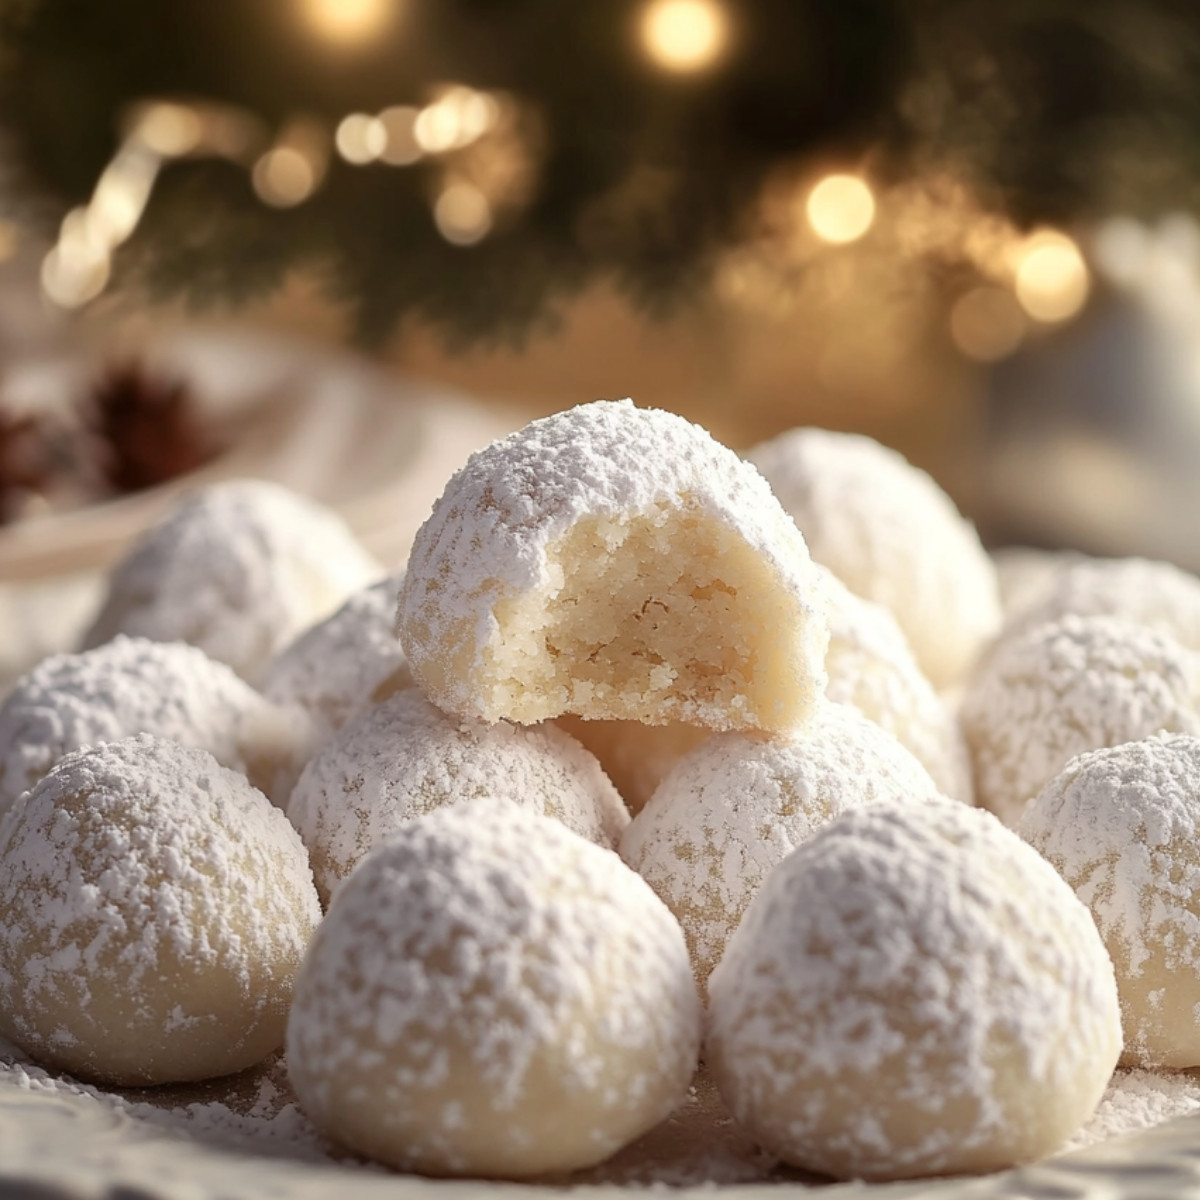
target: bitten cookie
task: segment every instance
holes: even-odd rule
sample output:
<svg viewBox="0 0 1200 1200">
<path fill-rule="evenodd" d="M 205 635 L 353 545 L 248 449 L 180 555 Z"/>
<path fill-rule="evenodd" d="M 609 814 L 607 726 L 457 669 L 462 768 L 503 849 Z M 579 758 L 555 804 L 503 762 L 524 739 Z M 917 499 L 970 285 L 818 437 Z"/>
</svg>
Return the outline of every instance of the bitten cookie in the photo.
<svg viewBox="0 0 1200 1200">
<path fill-rule="evenodd" d="M 536 422 L 478 453 L 453 477 L 415 541 L 399 603 L 397 628 L 415 679 L 439 707 L 459 715 L 533 723 L 565 713 L 659 724 L 677 720 L 719 729 L 787 730 L 806 719 L 825 686 L 824 659 L 828 636 L 820 591 L 803 539 L 758 472 L 694 424 L 667 412 L 637 408 L 629 400 L 593 402 Z"/>
</svg>

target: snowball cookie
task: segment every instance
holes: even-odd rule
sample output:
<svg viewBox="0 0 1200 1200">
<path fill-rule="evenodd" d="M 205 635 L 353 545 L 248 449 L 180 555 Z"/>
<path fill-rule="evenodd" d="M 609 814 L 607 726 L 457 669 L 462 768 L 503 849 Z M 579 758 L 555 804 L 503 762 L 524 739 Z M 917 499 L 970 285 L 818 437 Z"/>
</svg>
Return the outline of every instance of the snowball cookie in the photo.
<svg viewBox="0 0 1200 1200">
<path fill-rule="evenodd" d="M 1121 1048 L 1120 1015 L 1112 966 L 1087 910 L 1041 856 L 986 812 L 939 797 L 926 804 L 885 803 L 845 813 L 787 858 L 765 881 L 710 981 L 708 1064 L 733 1117 L 762 1145 L 795 1166 L 842 1178 L 877 1180 L 996 1170 L 1038 1158 L 1058 1148 L 1090 1115 L 1103 1095 Z"/>
<path fill-rule="evenodd" d="M 407 663 L 393 630 L 396 600 L 402 575 L 392 575 L 352 595 L 336 613 L 308 629 L 277 654 L 265 670 L 258 684 L 264 695 L 280 703 L 299 705 L 309 713 L 321 741 L 343 726 L 352 717 L 372 703 L 411 684 Z"/>
<path fill-rule="evenodd" d="M 1116 617 L 1067 617 L 1004 640 L 993 651 L 964 695 L 960 715 L 973 760 L 977 802 L 1014 827 L 1028 803 L 1076 754 L 1139 739 L 1160 731 L 1200 734 L 1200 658 L 1166 635 Z"/>
<path fill-rule="evenodd" d="M 1200 652 L 1200 579 L 1167 562 L 1137 558 L 1112 559 L 1080 558 L 1064 565 L 1041 598 L 1013 617 L 1001 635 L 1006 639 L 1068 615 L 1119 617 L 1170 635 L 1189 650 Z"/>
<path fill-rule="evenodd" d="M 826 696 L 833 702 L 851 705 L 890 733 L 925 766 L 940 792 L 970 804 L 973 797 L 969 751 L 958 719 L 920 670 L 905 637 L 891 613 L 882 606 L 856 596 L 830 572 L 821 567 L 825 575 L 829 601 L 830 644 L 825 663 L 829 678 Z"/>
<path fill-rule="evenodd" d="M 821 599 L 804 541 L 757 472 L 699 427 L 669 412 L 639 408 L 627 400 L 589 403 L 533 423 L 478 453 L 453 477 L 416 538 L 400 598 L 397 628 L 415 678 L 438 706 L 460 715 L 532 723 L 568 712 L 595 719 L 632 719 L 655 725 L 677 720 L 722 729 L 785 730 L 805 720 L 825 683 L 823 664 L 828 636 Z"/>
<path fill-rule="evenodd" d="M 865 436 L 797 427 L 753 448 L 746 456 L 761 470 L 804 535 L 814 560 L 830 568 L 854 593 L 889 608 L 900 625 L 924 674 L 938 689 L 950 686 L 966 675 L 981 650 L 1001 626 L 1001 610 L 995 569 L 973 528 L 933 479 L 894 451 Z"/>
<path fill-rule="evenodd" d="M 651 890 L 616 855 L 581 838 L 557 822 L 506 804 L 481 800 L 431 813 L 406 825 L 374 849 L 340 890 L 298 975 L 287 1041 L 288 1069 L 299 1100 L 315 1124 L 353 1149 L 398 1167 L 433 1174 L 525 1177 L 594 1165 L 665 1118 L 686 1095 L 698 1058 L 701 1013 L 680 928 Z"/>
<path fill-rule="evenodd" d="M 1125 1039 L 1124 1063 L 1137 1066 L 1179 1068 L 1200 1066 L 1200 821 L 1200 740 L 1191 735 L 1163 735 L 1076 756 L 1042 790 L 1023 815 L 1018 831 L 1060 872 L 1091 912 L 1115 966 Z"/>
<path fill-rule="evenodd" d="M 356 591 L 380 577 L 383 569 L 359 544 L 347 526 L 332 511 L 277 484 L 260 480 L 235 480 L 212 484 L 194 493 L 142 536 L 111 574 L 106 600 L 84 640 L 85 649 L 100 645 L 120 633 L 194 644 L 253 683 L 270 658 L 304 629 L 327 616 Z"/>
<path fill-rule="evenodd" d="M 991 556 L 996 568 L 1005 623 L 1010 623 L 1025 611 L 1041 603 L 1053 590 L 1061 573 L 1073 564 L 1088 561 L 1087 556 L 1075 551 L 1049 550 L 1025 546 L 1008 546 L 992 551 Z"/>
<path fill-rule="evenodd" d="M 413 688 L 396 694 L 360 716 L 322 746 L 305 767 L 288 802 L 287 813 L 309 849 L 321 898 L 327 900 L 371 847 L 407 821 L 445 805 L 483 796 L 494 802 L 509 802 L 557 819 L 588 840 L 611 849 L 629 821 L 629 814 L 595 757 L 554 725 L 538 728 L 460 720 L 445 715 Z"/>
<path fill-rule="evenodd" d="M 892 736 L 850 707 L 828 703 L 790 739 L 768 739 L 733 733 L 714 735 L 683 758 L 664 780 L 644 809 L 632 820 L 620 842 L 620 855 L 644 878 L 678 918 L 684 930 L 697 980 L 703 987 L 747 907 L 772 868 L 834 816 L 853 807 L 888 800 L 915 802 L 938 793 L 926 770 Z"/>
<path fill-rule="evenodd" d="M 96 1082 L 128 1087 L 197 1080 L 243 1070 L 282 1045 L 294 976 L 321 914 L 304 847 L 282 813 L 240 775 L 223 767 L 206 751 L 143 735 L 69 754 L 0 822 L 0 1032 L 47 1066 Z"/>
<path fill-rule="evenodd" d="M 297 759 L 311 739 L 304 715 L 266 700 L 230 670 L 193 646 L 120 636 L 90 651 L 48 657 L 19 680 L 0 708 L 0 813 L 70 751 L 91 743 L 111 742 L 143 731 L 210 751 L 221 764 L 246 773 L 254 784 L 283 802 L 299 771 Z"/>
</svg>

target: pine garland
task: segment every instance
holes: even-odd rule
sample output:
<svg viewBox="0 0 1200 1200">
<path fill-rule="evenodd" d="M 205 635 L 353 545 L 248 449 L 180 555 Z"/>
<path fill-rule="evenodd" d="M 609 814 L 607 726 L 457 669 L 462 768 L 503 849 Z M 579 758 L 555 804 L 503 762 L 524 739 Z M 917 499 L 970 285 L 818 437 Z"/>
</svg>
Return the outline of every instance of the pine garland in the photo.
<svg viewBox="0 0 1200 1200">
<path fill-rule="evenodd" d="M 553 316 L 556 304 L 600 277 L 612 281 L 649 311 L 665 311 L 701 290 L 720 254 L 753 234 L 754 199 L 780 166 L 810 160 L 863 163 L 887 181 L 952 171 L 990 207 L 1025 223 L 1086 217 L 1115 209 L 1140 213 L 1195 202 L 1200 174 L 1200 9 L 1163 0 L 774 0 L 725 0 L 739 34 L 725 63 L 698 78 L 675 78 L 653 68 L 630 38 L 640 0 L 408 0 L 402 20 L 363 52 L 339 56 L 299 28 L 294 0 L 19 0 L 0 9 L 0 115 L 30 186 L 72 205 L 84 202 L 117 147 L 120 114 L 145 97 L 183 94 L 242 106 L 276 129 L 298 113 L 335 123 L 343 114 L 423 101 L 432 85 L 448 79 L 515 94 L 542 122 L 540 162 L 531 199 L 476 246 L 447 243 L 430 219 L 429 168 L 354 167 L 334 157 L 322 186 L 295 209 L 269 209 L 254 195 L 244 166 L 222 161 L 185 160 L 164 169 L 140 227 L 117 259 L 122 281 L 205 303 L 235 303 L 273 290 L 298 266 L 313 269 L 352 309 L 361 335 L 381 340 L 407 315 L 433 322 L 460 340 L 521 337 Z"/>
</svg>

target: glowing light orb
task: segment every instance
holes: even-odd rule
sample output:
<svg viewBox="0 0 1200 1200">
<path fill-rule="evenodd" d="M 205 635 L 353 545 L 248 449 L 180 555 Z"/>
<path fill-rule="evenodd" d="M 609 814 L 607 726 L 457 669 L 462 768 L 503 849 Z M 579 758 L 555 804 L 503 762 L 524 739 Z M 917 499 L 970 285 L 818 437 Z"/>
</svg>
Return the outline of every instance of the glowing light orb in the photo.
<svg viewBox="0 0 1200 1200">
<path fill-rule="evenodd" d="M 382 32 L 394 16 L 395 0 L 303 0 L 302 7 L 303 16 L 311 31 L 331 42 L 346 45 L 362 44 Z"/>
<path fill-rule="evenodd" d="M 1024 337 L 1026 326 L 1025 316 L 1013 295 L 1005 289 L 993 286 L 979 286 L 962 295 L 955 303 L 950 314 L 950 331 L 955 344 L 964 355 L 979 362 L 998 361 L 1015 351 Z"/>
<path fill-rule="evenodd" d="M 724 6 L 716 0 L 652 0 L 643 11 L 640 26 L 641 41 L 646 53 L 654 64 L 666 71 L 683 74 L 699 72 L 713 66 L 726 50 L 729 40 L 729 20 Z"/>
<path fill-rule="evenodd" d="M 268 151 L 259 158 L 252 171 L 252 182 L 255 190 L 262 201 L 274 207 L 285 208 L 298 205 L 311 195 L 317 184 L 317 173 L 309 159 L 297 149 L 289 146 L 279 146 Z"/>
<path fill-rule="evenodd" d="M 335 136 L 335 144 L 338 152 L 345 161 L 356 165 L 362 165 L 380 159 L 388 145 L 388 132 L 381 119 L 366 114 L 356 113 L 347 116 L 338 125 Z"/>
<path fill-rule="evenodd" d="M 492 225 L 491 207 L 485 194 L 472 184 L 461 182 L 448 185 L 440 194 L 434 206 L 434 219 L 440 234 L 450 243 L 464 246 L 474 244 L 481 240 L 490 232 Z"/>
<path fill-rule="evenodd" d="M 387 108 L 380 113 L 378 119 L 384 128 L 385 144 L 380 156 L 381 160 L 389 165 L 402 166 L 412 164 L 420 159 L 424 152 L 415 135 L 415 127 L 420 110 L 411 106 L 398 105 Z"/>
<path fill-rule="evenodd" d="M 874 197 L 870 187 L 858 176 L 846 174 L 833 174 L 822 179 L 809 194 L 806 206 L 807 218 L 812 229 L 821 240 L 835 244 L 846 244 L 861 238 L 873 225 L 876 209 Z"/>
<path fill-rule="evenodd" d="M 1029 239 L 1019 256 L 1015 273 L 1015 287 L 1017 298 L 1028 315 L 1045 323 L 1061 322 L 1075 316 L 1085 304 L 1090 288 L 1089 270 L 1076 243 L 1064 234 L 1046 231 Z"/>
</svg>

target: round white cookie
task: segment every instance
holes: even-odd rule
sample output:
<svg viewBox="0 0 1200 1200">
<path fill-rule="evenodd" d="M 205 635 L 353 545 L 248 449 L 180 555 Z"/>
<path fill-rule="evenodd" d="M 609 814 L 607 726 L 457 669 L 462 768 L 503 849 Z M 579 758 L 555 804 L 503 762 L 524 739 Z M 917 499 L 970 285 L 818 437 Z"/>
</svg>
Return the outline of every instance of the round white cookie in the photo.
<svg viewBox="0 0 1200 1200">
<path fill-rule="evenodd" d="M 915 802 L 937 794 L 937 787 L 921 764 L 891 735 L 850 707 L 826 702 L 809 722 L 787 739 L 764 739 L 732 733 L 714 735 L 680 759 L 626 830 L 620 844 L 621 857 L 644 877 L 682 923 L 698 982 L 704 986 L 750 902 L 774 866 L 839 812 L 886 799 Z"/>
<path fill-rule="evenodd" d="M 318 1127 L 352 1149 L 399 1168 L 427 1173 L 521 1178 L 587 1166 L 602 1160 L 664 1118 L 685 1098 L 698 1056 L 701 1011 L 679 926 L 645 883 L 615 856 L 552 821 L 510 805 L 476 802 L 439 810 L 411 822 L 371 851 L 338 894 L 311 947 L 297 981 L 287 1040 L 287 1067 L 303 1108 Z"/>
<path fill-rule="evenodd" d="M 44 1064 L 88 1080 L 117 1085 L 147 1085 L 203 1079 L 243 1070 L 282 1045 L 294 975 L 321 914 L 304 847 L 282 813 L 240 775 L 222 767 L 207 752 L 144 735 L 69 754 L 0 821 L 0 1032 Z"/>
<path fill-rule="evenodd" d="M 453 719 L 432 705 L 417 689 L 410 687 L 366 711 L 323 745 L 306 765 L 288 802 L 287 813 L 308 847 L 322 900 L 328 900 L 371 847 L 404 823 L 440 807 L 479 797 L 517 805 L 560 820 L 583 838 L 611 848 L 629 821 L 629 813 L 595 757 L 556 726 L 530 727 Z"/>
<path fill-rule="evenodd" d="M 1113 616 L 1165 633 L 1190 650 L 1200 652 L 1200 578 L 1168 562 L 1138 558 L 1111 559 L 1064 556 L 1061 565 L 1039 595 L 1011 617 L 1001 636 L 1006 640 L 1018 636 L 1039 625 L 1055 621 L 1067 616 Z"/>
<path fill-rule="evenodd" d="M 758 472 L 698 426 L 668 412 L 637 408 L 628 400 L 588 403 L 536 422 L 478 453 L 452 478 L 416 538 L 400 598 L 397 628 L 415 679 L 437 705 L 458 715 L 532 723 L 570 713 L 593 719 L 631 719 L 654 725 L 679 721 L 721 729 L 787 730 L 807 718 L 825 686 L 824 658 L 828 639 L 821 590 L 802 538 Z"/>
<path fill-rule="evenodd" d="M 1115 966 L 1125 1038 L 1124 1062 L 1135 1066 L 1181 1068 L 1200 1066 L 1200 887 L 1200 738 L 1166 734 L 1077 756 L 1045 786 L 1023 815 L 1018 831 L 1059 871 L 1091 912 Z"/>
<path fill-rule="evenodd" d="M 898 453 L 865 436 L 810 428 L 795 428 L 753 448 L 746 456 L 760 469 L 804 535 L 813 559 L 831 569 L 852 591 L 891 610 L 903 631 L 924 674 L 938 689 L 952 686 L 963 678 L 1002 622 L 996 571 L 977 534 L 939 485 Z"/>
<path fill-rule="evenodd" d="M 1014 827 L 1028 803 L 1076 754 L 1143 738 L 1160 731 L 1200 733 L 1200 657 L 1167 635 L 1120 618 L 1105 616 L 1069 616 L 1003 640 L 996 646 L 964 694 L 959 714 L 972 756 L 977 802 Z"/>
<path fill-rule="evenodd" d="M 233 480 L 212 484 L 192 494 L 144 534 L 111 573 L 106 600 L 84 640 L 84 648 L 96 647 L 121 633 L 162 641 L 181 641 L 194 644 L 253 683 L 273 655 L 306 628 L 327 616 L 356 591 L 378 578 L 383 570 L 333 511 L 276 483 L 260 480 Z"/>
<path fill-rule="evenodd" d="M 281 804 L 286 799 L 308 750 L 311 736 L 305 714 L 270 703 L 223 663 L 215 662 L 194 646 L 120 636 L 90 651 L 47 658 L 19 680 L 0 707 L 0 813 L 40 779 L 67 753 L 87 744 L 113 741 L 144 732 L 210 751 L 221 764 L 246 773 L 252 782 Z"/>
<path fill-rule="evenodd" d="M 970 803 L 973 798 L 970 757 L 956 714 L 942 699 L 920 669 L 897 622 L 888 609 L 855 595 L 831 573 L 823 568 L 829 599 L 830 640 L 826 663 L 829 681 L 826 693 L 828 700 L 852 706 L 891 734 L 922 763 L 944 795 Z"/>
<path fill-rule="evenodd" d="M 405 658 L 394 632 L 396 599 L 402 575 L 393 575 L 355 593 L 331 616 L 304 631 L 276 655 L 267 666 L 258 684 L 262 693 L 277 703 L 301 706 L 313 719 L 315 736 L 322 740 L 335 732 L 364 709 L 412 683 Z"/>
<path fill-rule="evenodd" d="M 1087 910 L 1042 857 L 986 812 L 942 798 L 923 804 L 882 803 L 840 815 L 774 870 L 751 905 L 709 983 L 710 1021 L 707 1060 L 733 1116 L 760 1144 L 793 1165 L 836 1177 L 878 1180 L 996 1170 L 1038 1158 L 1058 1148 L 1093 1112 L 1104 1091 L 1121 1049 L 1120 1015 L 1112 966 Z"/>
</svg>

